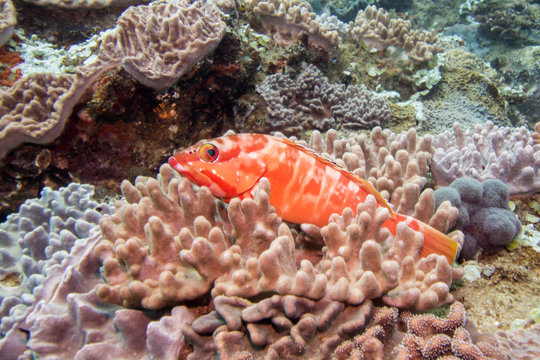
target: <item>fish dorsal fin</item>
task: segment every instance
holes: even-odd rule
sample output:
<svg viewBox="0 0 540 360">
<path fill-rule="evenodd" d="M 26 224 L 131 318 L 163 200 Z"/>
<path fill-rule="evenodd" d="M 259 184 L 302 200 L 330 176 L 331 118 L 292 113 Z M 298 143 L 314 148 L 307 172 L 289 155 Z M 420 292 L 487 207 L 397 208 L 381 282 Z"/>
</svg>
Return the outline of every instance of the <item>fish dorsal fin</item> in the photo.
<svg viewBox="0 0 540 360">
<path fill-rule="evenodd" d="M 330 160 L 325 158 L 311 149 L 303 145 L 286 138 L 274 137 L 277 140 L 288 145 L 292 146 L 305 153 L 313 157 L 319 161 L 341 172 L 342 175 L 359 185 L 362 190 L 369 194 L 372 194 L 380 205 L 388 209 L 391 217 L 394 218 L 395 214 L 391 206 L 373 186 L 373 185 L 366 180 L 354 174 L 348 170 L 344 168 L 338 164 Z"/>
</svg>

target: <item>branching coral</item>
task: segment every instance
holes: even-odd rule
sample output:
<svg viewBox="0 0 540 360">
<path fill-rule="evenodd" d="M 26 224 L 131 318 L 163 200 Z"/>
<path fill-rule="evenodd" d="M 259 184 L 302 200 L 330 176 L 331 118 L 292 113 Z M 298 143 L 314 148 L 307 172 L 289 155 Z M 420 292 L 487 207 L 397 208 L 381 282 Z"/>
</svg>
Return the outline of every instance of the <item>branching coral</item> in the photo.
<svg viewBox="0 0 540 360">
<path fill-rule="evenodd" d="M 432 145 L 432 137 L 429 135 L 418 137 L 414 129 L 407 132 L 396 134 L 387 129 L 383 130 L 379 127 L 374 127 L 369 137 L 364 134 L 340 139 L 334 130 L 328 131 L 324 139 L 319 132 L 313 132 L 309 141 L 309 147 L 362 178 L 366 179 L 386 198 L 392 203 L 397 211 L 404 214 L 412 214 L 420 192 L 427 182 L 426 178 L 434 149 Z M 417 192 L 416 199 L 411 202 L 405 201 L 404 194 L 411 191 L 405 189 L 413 185 Z"/>
<path fill-rule="evenodd" d="M 104 264 L 104 273 L 109 285 L 99 285 L 98 295 L 106 301 L 130 307 L 142 306 L 151 310 L 199 297 L 210 291 L 212 284 L 220 274 L 219 260 L 222 253 L 231 246 L 230 237 L 234 236 L 238 247 L 245 244 L 244 252 L 262 252 L 276 234 L 280 220 L 269 205 L 267 195 L 262 193 L 254 200 L 232 201 L 227 212 L 216 207 L 216 201 L 206 187 L 195 193 L 189 181 L 181 178 L 167 165 L 163 165 L 158 180 L 138 177 L 135 186 L 126 181 L 122 185 L 122 191 L 127 201 L 113 217 L 104 220 L 101 224 L 104 240 L 96 249 Z"/>
<path fill-rule="evenodd" d="M 268 76 L 257 89 L 265 101 L 268 114 L 266 122 L 258 131 L 277 130 L 289 135 L 298 134 L 306 129 L 326 130 L 330 128 L 345 129 L 369 129 L 390 120 L 390 108 L 384 100 L 377 98 L 375 94 L 363 88 L 353 85 L 331 84 L 318 68 L 313 65 L 306 65 L 302 71 L 295 77 L 289 75 L 277 74 Z"/>
<path fill-rule="evenodd" d="M 385 295 L 384 301 L 398 306 L 419 309 L 431 308 L 451 300 L 448 290 L 449 284 L 460 276 L 459 270 L 454 270 L 443 256 L 432 255 L 425 259 L 418 258 L 424 241 L 421 235 L 401 223 L 395 238 L 387 230 L 379 228 L 389 215 L 385 209 L 376 207 L 375 198 L 370 196 L 365 204 L 359 205 L 357 218 L 349 209 L 321 229 L 324 248 L 315 248 L 301 252 L 288 226 L 281 223 L 268 201 L 269 182 L 262 180 L 253 199 L 233 199 L 225 211 L 204 187 L 196 193 L 187 180 L 183 180 L 167 165 L 163 165 L 159 179 L 138 178 L 134 186 L 125 181 L 121 188 L 128 203 L 122 205 L 115 215 L 101 222 L 104 239 L 96 250 L 104 264 L 104 274 L 109 284 L 98 286 L 98 295 L 107 301 L 130 307 L 140 306 L 155 309 L 200 297 L 211 290 L 212 296 L 220 295 L 250 297 L 270 293 L 301 296 L 312 299 L 327 298 L 353 304 Z M 318 263 L 311 260 L 321 255 L 322 259 Z"/>
<path fill-rule="evenodd" d="M 473 131 L 464 131 L 458 124 L 454 125 L 453 136 L 448 132 L 441 134 L 435 144 L 436 150 L 434 154 L 431 169 L 434 178 L 438 185 L 448 185 L 459 177 L 471 177 L 481 181 L 489 179 L 498 179 L 508 184 L 510 196 L 522 196 L 540 191 L 540 146 L 534 143 L 533 135 L 524 127 L 516 129 L 505 127 L 499 127 L 490 122 L 486 122 L 484 126 L 476 125 Z"/>
</svg>

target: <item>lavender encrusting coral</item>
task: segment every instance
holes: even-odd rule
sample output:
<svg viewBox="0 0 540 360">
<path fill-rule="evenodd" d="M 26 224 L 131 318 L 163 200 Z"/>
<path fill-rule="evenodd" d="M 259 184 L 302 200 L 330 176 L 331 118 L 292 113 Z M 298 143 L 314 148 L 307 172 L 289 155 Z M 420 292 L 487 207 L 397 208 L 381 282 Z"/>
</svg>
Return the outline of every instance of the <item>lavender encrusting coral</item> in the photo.
<svg viewBox="0 0 540 360">
<path fill-rule="evenodd" d="M 93 198 L 94 191 L 92 185 L 83 185 L 72 183 L 68 187 L 55 191 L 45 187 L 39 199 L 28 199 L 21 207 L 19 213 L 10 215 L 6 221 L 0 225 L 0 237 L 2 245 L 0 274 L 3 280 L 0 289 L 0 310 L 2 333 L 8 338 L 21 336 L 20 331 L 13 327 L 22 327 L 29 310 L 41 299 L 47 298 L 63 276 L 70 261 L 71 253 L 85 246 L 89 239 L 96 236 L 101 215 L 109 212 L 108 205 L 96 202 Z M 4 353 L 6 344 L 0 345 L 0 353 Z"/>
</svg>

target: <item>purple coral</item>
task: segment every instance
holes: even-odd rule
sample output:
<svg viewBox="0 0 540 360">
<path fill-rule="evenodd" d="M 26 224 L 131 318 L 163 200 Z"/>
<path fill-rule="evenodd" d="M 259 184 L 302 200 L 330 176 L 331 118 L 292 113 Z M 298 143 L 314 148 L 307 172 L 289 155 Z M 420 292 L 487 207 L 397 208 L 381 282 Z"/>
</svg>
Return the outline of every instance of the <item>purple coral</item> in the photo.
<svg viewBox="0 0 540 360">
<path fill-rule="evenodd" d="M 499 179 L 508 185 L 510 195 L 514 197 L 540 192 L 540 144 L 535 144 L 534 139 L 531 132 L 523 127 L 516 129 L 495 126 L 492 122 L 488 121 L 484 126 L 476 125 L 473 131 L 464 131 L 458 124 L 454 125 L 453 136 L 448 132 L 441 134 L 438 138 L 435 145 L 436 149 L 432 161 L 431 170 L 437 185 L 447 186 L 457 178 L 467 176 L 482 181 L 489 179 Z"/>
<path fill-rule="evenodd" d="M 376 97 L 375 93 L 355 85 L 331 84 L 318 68 L 313 65 L 306 65 L 303 70 L 295 76 L 280 74 L 269 75 L 257 89 L 265 101 L 267 112 L 266 124 L 262 124 L 260 131 L 280 131 L 287 135 L 298 134 L 304 130 L 309 129 L 327 130 L 333 127 L 339 129 L 370 129 L 390 120 L 390 109 L 385 100 Z"/>
<path fill-rule="evenodd" d="M 487 180 L 483 183 L 471 178 L 461 178 L 456 180 L 448 187 L 439 188 L 434 192 L 436 208 L 444 201 L 448 201 L 460 211 L 455 227 L 463 232 L 466 237 L 459 257 L 466 260 L 474 258 L 480 251 L 491 253 L 503 247 L 514 239 L 520 233 L 521 225 L 519 221 L 508 207 L 508 186 L 499 180 Z"/>
</svg>

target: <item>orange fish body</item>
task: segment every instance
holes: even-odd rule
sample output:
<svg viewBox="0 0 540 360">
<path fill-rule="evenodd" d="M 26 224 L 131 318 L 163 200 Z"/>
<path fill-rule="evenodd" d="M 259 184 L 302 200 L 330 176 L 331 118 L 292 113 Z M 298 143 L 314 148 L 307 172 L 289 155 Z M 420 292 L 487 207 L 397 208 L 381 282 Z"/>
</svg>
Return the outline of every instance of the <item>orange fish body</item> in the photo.
<svg viewBox="0 0 540 360">
<path fill-rule="evenodd" d="M 334 213 L 341 214 L 346 207 L 356 210 L 357 205 L 364 202 L 369 194 L 376 197 L 378 205 L 388 208 L 390 216 L 383 225 L 395 236 L 398 222 L 404 222 L 411 228 L 424 234 L 424 245 L 421 253 L 422 257 L 435 253 L 446 256 L 450 264 L 454 261 L 458 247 L 457 243 L 444 234 L 425 224 L 411 217 L 394 213 L 391 207 L 369 182 L 362 179 L 316 154 L 310 150 L 287 139 L 261 134 L 244 133 L 225 136 L 196 144 L 169 158 L 169 164 L 183 175 L 198 185 L 208 187 L 214 195 L 226 200 L 236 197 L 242 198 L 251 197 L 251 192 L 263 176 L 271 183 L 270 202 L 284 220 L 294 223 L 310 223 L 321 227 L 326 225 L 330 216 Z"/>
</svg>

